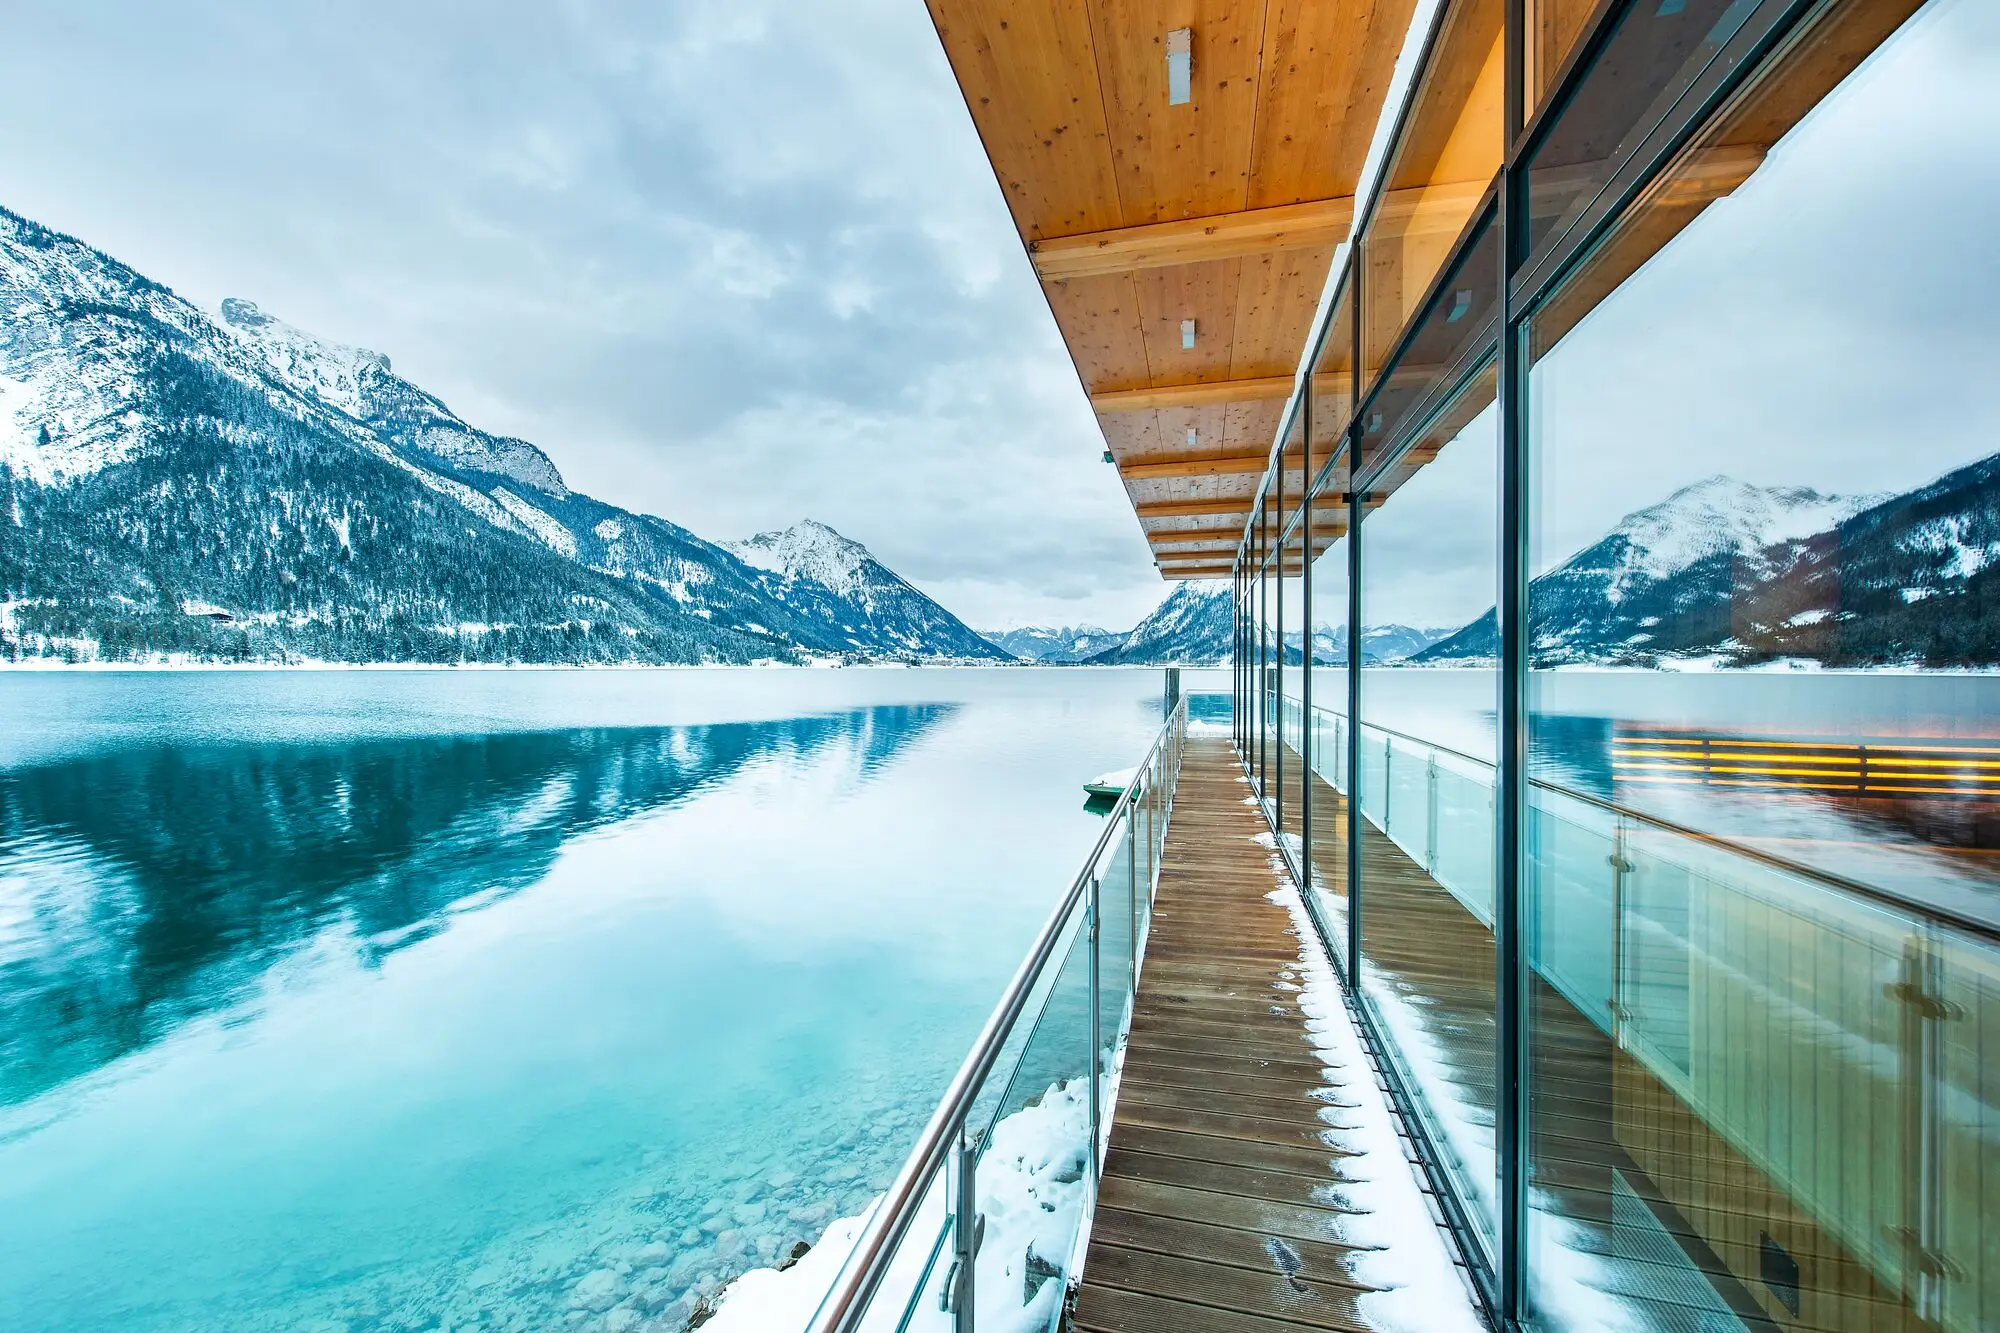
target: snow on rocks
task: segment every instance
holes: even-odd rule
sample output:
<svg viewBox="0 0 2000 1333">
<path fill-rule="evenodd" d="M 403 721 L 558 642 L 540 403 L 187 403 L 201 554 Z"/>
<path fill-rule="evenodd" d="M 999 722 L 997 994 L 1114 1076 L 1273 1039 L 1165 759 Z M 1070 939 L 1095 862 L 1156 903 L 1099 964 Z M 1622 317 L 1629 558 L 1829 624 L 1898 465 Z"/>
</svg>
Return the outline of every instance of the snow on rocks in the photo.
<svg viewBox="0 0 2000 1333">
<path fill-rule="evenodd" d="M 1059 1275 L 1077 1234 L 1087 1190 L 1085 1154 L 1088 1137 L 1087 1084 L 1081 1079 L 1051 1085 L 1034 1103 L 998 1121 L 978 1167 L 979 1195 L 987 1229 L 975 1269 L 975 1304 L 981 1333 L 1028 1333 L 1048 1328 L 1063 1293 Z M 835 1222 L 804 1257 L 784 1268 L 765 1268 L 745 1274 L 725 1290 L 704 1333 L 789 1333 L 806 1327 L 881 1201 L 879 1197 L 864 1213 Z M 896 1330 L 911 1293 L 922 1280 L 929 1289 L 906 1327 L 916 1333 L 948 1333 L 953 1321 L 933 1296 L 947 1261 L 926 1274 L 923 1267 L 947 1218 L 942 1180 L 926 1196 L 897 1253 L 863 1329 Z"/>
</svg>

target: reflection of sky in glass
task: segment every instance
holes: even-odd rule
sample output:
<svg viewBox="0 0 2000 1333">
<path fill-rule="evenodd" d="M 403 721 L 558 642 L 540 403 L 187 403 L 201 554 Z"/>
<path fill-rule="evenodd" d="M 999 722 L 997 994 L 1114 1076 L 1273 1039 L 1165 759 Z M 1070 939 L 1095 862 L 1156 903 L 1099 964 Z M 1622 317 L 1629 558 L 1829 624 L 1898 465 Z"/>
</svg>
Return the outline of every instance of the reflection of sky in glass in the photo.
<svg viewBox="0 0 2000 1333">
<path fill-rule="evenodd" d="M 1101 825 L 1081 810 L 1080 778 L 1136 759 L 1158 721 L 1158 673 L 1008 672 L 219 674 L 6 678 L 10 716 L 64 720 L 26 728 L 0 781 L 0 1290 L 11 1328 L 293 1328 L 318 1320 L 517 1318 L 530 1328 L 558 1324 L 577 1278 L 646 1247 L 677 1288 L 761 1261 L 859 1205 L 895 1166 L 1031 935 Z"/>
<path fill-rule="evenodd" d="M 1538 445 L 1535 506 L 1536 571 L 1556 566 L 1609 531 L 1622 517 L 1718 473 L 1763 486 L 1807 486 L 1835 495 L 1906 491 L 2000 449 L 2000 323 L 1989 297 L 2000 285 L 2000 255 L 1989 242 L 1989 220 L 2000 208 L 2000 160 L 1989 147 L 2000 128 L 2000 11 L 1974 0 L 1943 0 L 1928 7 L 1786 137 L 1746 183 L 1711 206 L 1536 365 L 1529 410 Z M 1390 560 L 1370 571 L 1371 597 L 1385 620 L 1409 625 L 1466 624 L 1492 604 L 1494 498 L 1490 476 L 1431 465 L 1404 487 L 1393 503 L 1423 510 L 1422 559 Z M 1482 417 L 1460 434 L 1492 439 L 1491 420 Z M 1316 598 L 1315 622 L 1342 618 Z"/>
</svg>

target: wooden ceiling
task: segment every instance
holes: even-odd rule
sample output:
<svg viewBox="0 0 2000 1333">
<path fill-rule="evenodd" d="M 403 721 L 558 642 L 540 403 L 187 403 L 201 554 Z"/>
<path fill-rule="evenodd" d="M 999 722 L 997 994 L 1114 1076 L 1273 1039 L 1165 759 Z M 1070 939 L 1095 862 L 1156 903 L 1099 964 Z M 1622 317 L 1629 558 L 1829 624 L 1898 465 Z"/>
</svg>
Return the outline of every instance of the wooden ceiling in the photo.
<svg viewBox="0 0 2000 1333">
<path fill-rule="evenodd" d="M 933 20 L 1137 515 L 1165 578 L 1225 575 L 1277 430 L 1335 248 L 1351 225 L 1356 184 L 1415 0 L 927 0 Z M 1167 41 L 1178 28 L 1192 32 L 1192 97 L 1170 104 Z"/>
</svg>

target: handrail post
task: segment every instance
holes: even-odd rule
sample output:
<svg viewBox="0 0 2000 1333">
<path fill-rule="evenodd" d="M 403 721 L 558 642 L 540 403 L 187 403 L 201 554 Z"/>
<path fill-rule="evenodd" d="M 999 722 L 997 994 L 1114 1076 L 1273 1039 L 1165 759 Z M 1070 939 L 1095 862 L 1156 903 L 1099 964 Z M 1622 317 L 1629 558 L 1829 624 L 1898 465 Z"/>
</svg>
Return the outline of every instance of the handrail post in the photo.
<svg viewBox="0 0 2000 1333">
<path fill-rule="evenodd" d="M 1135 820 L 1132 830 L 1130 864 L 1131 893 L 1129 898 L 1128 969 L 1127 976 L 1131 991 L 1135 991 L 1138 959 L 1139 903 L 1140 872 L 1137 851 L 1139 845 Z M 1147 816 L 1147 847 L 1148 877 L 1153 856 L 1153 807 L 1156 788 L 1149 783 L 1145 800 Z M 1148 777 L 1156 781 L 1156 774 Z"/>
<path fill-rule="evenodd" d="M 1090 1140 L 1089 1163 L 1093 1199 L 1099 1182 L 1101 1125 L 1100 1020 L 1100 975 L 1099 936 L 1101 881 L 1094 874 L 1090 881 L 1086 912 L 1086 928 L 1088 932 L 1088 966 L 1090 1062 L 1089 1115 Z"/>
<path fill-rule="evenodd" d="M 1436 753 L 1433 749 L 1429 755 L 1427 767 L 1426 871 L 1435 879 L 1437 874 L 1437 852 L 1439 816 L 1437 798 L 1437 778 L 1438 774 Z"/>
<path fill-rule="evenodd" d="M 983 1219 L 978 1212 L 976 1181 L 977 1157 L 975 1147 L 965 1126 L 961 1124 L 957 1149 L 957 1186 L 953 1222 L 954 1262 L 948 1278 L 945 1296 L 953 1316 L 954 1333 L 976 1333 L 975 1292 L 976 1257 L 983 1235 Z"/>
</svg>

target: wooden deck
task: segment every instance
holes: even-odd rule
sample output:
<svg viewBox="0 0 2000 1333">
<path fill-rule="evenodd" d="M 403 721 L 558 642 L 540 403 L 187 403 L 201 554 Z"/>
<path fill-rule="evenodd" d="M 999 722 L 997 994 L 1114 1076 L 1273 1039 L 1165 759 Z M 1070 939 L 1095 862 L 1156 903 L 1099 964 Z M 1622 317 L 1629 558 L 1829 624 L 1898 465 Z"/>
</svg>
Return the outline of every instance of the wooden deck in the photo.
<svg viewBox="0 0 2000 1333">
<path fill-rule="evenodd" d="M 1073 1327 L 1098 1333 L 1266 1333 L 1288 1329 L 1362 1330 L 1338 1212 L 1318 1197 L 1338 1178 L 1339 1153 L 1327 1144 L 1324 1112 L 1346 1078 L 1377 1079 L 1372 1068 L 1328 1073 L 1311 1045 L 1284 973 L 1295 974 L 1301 946 L 1288 911 L 1266 899 L 1276 880 L 1257 835 L 1266 831 L 1226 741 L 1191 740 L 1162 860 L 1159 888 Z"/>
</svg>

